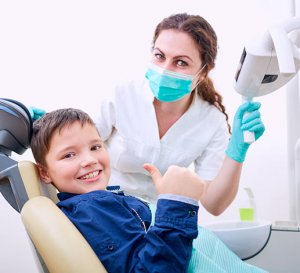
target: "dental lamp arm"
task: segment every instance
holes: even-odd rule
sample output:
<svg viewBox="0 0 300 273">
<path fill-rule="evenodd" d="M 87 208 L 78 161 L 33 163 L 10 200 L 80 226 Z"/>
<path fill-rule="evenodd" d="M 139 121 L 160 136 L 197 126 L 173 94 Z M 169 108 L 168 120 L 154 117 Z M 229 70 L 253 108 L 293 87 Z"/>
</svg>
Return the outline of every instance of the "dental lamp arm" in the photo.
<svg viewBox="0 0 300 273">
<path fill-rule="evenodd" d="M 295 67 L 293 51 L 292 44 L 284 28 L 280 26 L 270 28 L 269 32 L 273 42 L 277 57 L 279 69 L 280 73 L 284 74 L 287 76 L 293 75 L 297 72 Z"/>
</svg>

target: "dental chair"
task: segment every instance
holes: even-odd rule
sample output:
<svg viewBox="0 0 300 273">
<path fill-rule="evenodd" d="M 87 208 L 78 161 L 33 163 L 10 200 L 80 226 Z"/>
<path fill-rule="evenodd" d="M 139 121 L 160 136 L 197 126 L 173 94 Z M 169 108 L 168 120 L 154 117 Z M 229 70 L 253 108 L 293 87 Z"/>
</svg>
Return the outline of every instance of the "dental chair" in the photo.
<svg viewBox="0 0 300 273">
<path fill-rule="evenodd" d="M 32 131 L 32 120 L 30 114 L 24 105 L 16 101 L 8 99 L 0 99 L 0 192 L 8 203 L 12 207 L 21 214 L 21 218 L 41 261 L 44 272 L 57 273 L 83 273 L 87 272 L 92 273 L 105 273 L 107 272 L 88 243 L 77 229 L 61 211 L 56 205 L 58 200 L 56 195 L 57 191 L 54 186 L 41 183 L 36 165 L 30 161 L 25 161 L 17 162 L 11 158 L 11 153 L 23 154 L 27 148 L 29 148 Z"/>
</svg>

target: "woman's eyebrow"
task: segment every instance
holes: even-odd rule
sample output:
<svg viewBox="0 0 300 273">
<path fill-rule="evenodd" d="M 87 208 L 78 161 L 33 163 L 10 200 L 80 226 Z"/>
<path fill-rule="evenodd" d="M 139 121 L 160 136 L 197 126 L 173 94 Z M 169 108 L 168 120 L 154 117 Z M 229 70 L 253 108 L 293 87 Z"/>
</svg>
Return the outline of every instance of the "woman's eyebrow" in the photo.
<svg viewBox="0 0 300 273">
<path fill-rule="evenodd" d="M 192 62 L 194 61 L 187 55 L 176 55 L 178 56 L 174 56 L 173 59 L 186 58 L 190 60 Z M 165 56 L 164 52 L 160 49 L 158 47 L 154 47 L 156 48 L 153 48 L 153 50 L 158 50 L 161 54 Z"/>
</svg>

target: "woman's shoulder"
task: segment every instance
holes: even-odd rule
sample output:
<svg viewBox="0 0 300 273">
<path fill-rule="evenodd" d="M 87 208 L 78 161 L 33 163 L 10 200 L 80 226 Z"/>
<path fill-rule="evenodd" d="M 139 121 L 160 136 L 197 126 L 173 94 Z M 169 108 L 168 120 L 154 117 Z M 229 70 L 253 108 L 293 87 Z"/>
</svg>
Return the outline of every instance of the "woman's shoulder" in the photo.
<svg viewBox="0 0 300 273">
<path fill-rule="evenodd" d="M 224 115 L 221 110 L 216 107 L 215 105 L 211 104 L 207 101 L 206 101 L 198 95 L 196 98 L 195 103 L 195 108 L 200 112 L 206 115 L 211 115 L 215 117 L 223 117 Z"/>
</svg>

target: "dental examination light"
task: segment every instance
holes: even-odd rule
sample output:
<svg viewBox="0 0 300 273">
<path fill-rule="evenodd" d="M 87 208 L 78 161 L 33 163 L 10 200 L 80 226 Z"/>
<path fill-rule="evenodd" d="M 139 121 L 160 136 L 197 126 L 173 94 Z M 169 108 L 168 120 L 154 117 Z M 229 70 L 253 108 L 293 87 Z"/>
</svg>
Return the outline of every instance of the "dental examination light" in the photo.
<svg viewBox="0 0 300 273">
<path fill-rule="evenodd" d="M 253 40 L 245 46 L 240 61 L 235 77 L 234 86 L 235 90 L 242 95 L 243 101 L 251 101 L 253 97 L 257 97 L 269 94 L 282 87 L 292 79 L 297 73 L 300 67 L 300 55 L 297 43 L 297 35 L 293 35 L 298 30 L 300 30 L 300 18 L 293 17 L 267 30 L 262 36 L 257 39 Z M 251 143 L 255 141 L 254 133 L 245 130 L 244 135 L 244 142 Z"/>
</svg>

